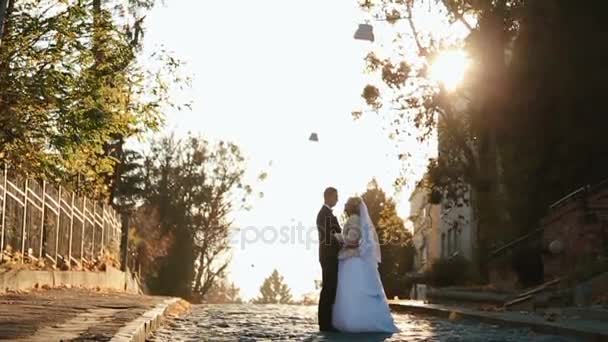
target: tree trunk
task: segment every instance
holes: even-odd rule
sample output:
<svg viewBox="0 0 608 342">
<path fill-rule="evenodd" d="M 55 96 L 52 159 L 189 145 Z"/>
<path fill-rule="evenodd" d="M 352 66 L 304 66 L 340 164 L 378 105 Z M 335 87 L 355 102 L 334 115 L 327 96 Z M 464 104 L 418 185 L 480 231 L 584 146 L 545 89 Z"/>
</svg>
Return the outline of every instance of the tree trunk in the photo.
<svg viewBox="0 0 608 342">
<path fill-rule="evenodd" d="M 117 164 L 115 166 L 113 175 L 106 177 L 106 183 L 110 192 L 109 202 L 113 203 L 118 188 L 122 178 L 123 170 L 123 165 L 126 161 L 124 151 L 125 139 L 123 135 L 117 135 L 113 137 L 114 140 L 106 143 L 104 147 L 104 153 L 107 155 L 111 155 L 118 160 Z M 132 49 L 136 49 L 140 44 L 140 42 L 143 18 L 135 20 L 133 28 L 127 27 L 127 35 L 132 29 L 133 33 L 130 43 Z M 93 52 L 96 60 L 96 64 L 102 63 L 104 58 L 103 51 L 99 46 L 99 33 L 96 29 L 93 47 Z M 93 3 L 95 20 L 99 21 L 101 13 L 101 0 L 93 0 Z M 100 24 L 95 24 L 94 27 L 97 28 Z"/>
<path fill-rule="evenodd" d="M 205 267 L 203 254 L 201 253 L 199 257 L 199 265 L 197 271 L 194 287 L 194 291 L 195 293 L 199 293 L 201 289 L 202 285 L 202 279 L 204 272 Z"/>
<path fill-rule="evenodd" d="M 121 240 L 120 247 L 121 269 L 122 271 L 126 271 L 128 268 L 129 257 L 128 238 L 129 230 L 130 212 L 125 211 L 120 213 L 121 219 Z"/>
<path fill-rule="evenodd" d="M 1 90 L 9 89 L 9 84 L 7 84 L 9 77 L 9 56 L 0 53 L 0 127 L 2 127 L 0 133 L 0 152 L 4 150 L 4 146 L 15 138 L 12 130 L 14 119 L 7 114 L 9 107 L 7 94 Z M 0 0 L 0 52 L 2 52 L 2 42 L 4 42 L 8 36 L 10 31 L 10 18 L 15 6 L 15 0 Z M 4 57 L 7 59 L 2 59 Z"/>
<path fill-rule="evenodd" d="M 4 37 L 4 30 L 5 16 L 8 12 L 7 9 L 9 2 L 8 0 L 0 0 L 0 46 Z"/>
<path fill-rule="evenodd" d="M 479 22 L 479 34 L 477 44 L 478 62 L 483 70 L 483 74 L 479 81 L 479 88 L 485 90 L 477 97 L 481 100 L 478 104 L 479 112 L 474 118 L 473 125 L 478 137 L 478 156 L 479 166 L 477 178 L 473 183 L 474 201 L 477 225 L 478 255 L 474 258 L 479 261 L 480 274 L 486 279 L 488 275 L 487 262 L 487 254 L 496 240 L 503 232 L 504 226 L 501 220 L 501 211 L 506 210 L 500 200 L 500 182 L 498 161 L 497 134 L 503 108 L 501 101 L 501 95 L 505 81 L 506 65 L 504 55 L 506 44 L 506 37 L 502 18 L 489 8 L 486 13 L 482 13 Z M 491 87 L 481 86 L 490 83 Z"/>
<path fill-rule="evenodd" d="M 100 63 L 103 58 L 101 51 L 100 44 L 100 25 L 99 20 L 100 22 L 101 9 L 102 11 L 101 4 L 102 6 L 101 0 L 93 0 L 93 39 L 92 50 L 96 61 L 96 65 Z"/>
<path fill-rule="evenodd" d="M 200 262 L 198 268 L 194 286 L 193 291 L 194 293 L 198 294 L 202 297 L 204 297 L 214 283 L 217 277 L 222 274 L 227 267 L 229 263 L 225 263 L 214 272 L 211 267 L 212 260 L 208 260 L 205 264 L 205 256 L 201 253 L 199 260 Z"/>
<path fill-rule="evenodd" d="M 2 42 L 8 37 L 10 30 L 10 22 L 9 20 L 13 11 L 14 11 L 15 0 L 0 0 L 0 52 L 2 48 Z M 8 75 L 9 61 L 7 60 L 0 60 L 0 82 L 4 81 Z M 0 110 L 2 109 L 3 103 L 0 97 Z M 0 83 L 0 89 L 7 89 L 2 87 L 2 83 Z M 1 53 L 0 57 L 2 57 Z"/>
</svg>

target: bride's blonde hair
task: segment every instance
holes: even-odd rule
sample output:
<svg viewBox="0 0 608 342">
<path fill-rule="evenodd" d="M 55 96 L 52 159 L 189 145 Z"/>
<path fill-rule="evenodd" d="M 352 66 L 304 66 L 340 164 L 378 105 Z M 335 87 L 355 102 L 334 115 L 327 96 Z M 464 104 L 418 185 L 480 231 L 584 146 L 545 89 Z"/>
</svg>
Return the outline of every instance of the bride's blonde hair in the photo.
<svg viewBox="0 0 608 342">
<path fill-rule="evenodd" d="M 350 197 L 347 201 L 345 205 L 345 211 L 347 215 L 355 215 L 353 214 L 359 215 L 359 206 L 361 202 L 361 198 L 359 197 Z"/>
</svg>

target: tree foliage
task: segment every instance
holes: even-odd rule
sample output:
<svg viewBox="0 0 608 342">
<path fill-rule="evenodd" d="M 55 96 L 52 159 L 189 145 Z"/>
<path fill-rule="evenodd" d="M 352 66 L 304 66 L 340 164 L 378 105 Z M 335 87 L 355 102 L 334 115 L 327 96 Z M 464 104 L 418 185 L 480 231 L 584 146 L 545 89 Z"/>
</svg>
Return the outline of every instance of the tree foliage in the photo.
<svg viewBox="0 0 608 342">
<path fill-rule="evenodd" d="M 315 290 L 310 292 L 305 293 L 301 296 L 299 300 L 293 302 L 293 304 L 300 305 L 308 306 L 317 305 L 319 301 L 320 293 L 320 291 L 322 287 L 322 281 L 320 280 L 314 280 Z"/>
<path fill-rule="evenodd" d="M 606 4 L 598 1 L 581 4 L 564 0 L 550 1 L 499 0 L 495 1 L 449 0 L 435 1 L 387 0 L 377 3 L 365 2 L 364 9 L 379 17 L 388 17 L 395 25 L 395 39 L 392 44 L 393 53 L 385 59 L 372 52 L 367 59 L 369 68 L 382 82 L 364 87 L 363 96 L 372 109 L 385 108 L 387 103 L 391 103 L 391 111 L 383 111 L 398 134 L 404 134 L 412 125 L 418 128 L 422 139 L 432 137 L 431 132 L 436 129 L 439 140 L 439 158 L 429 165 L 429 177 L 434 190 L 439 190 L 450 199 L 462 198 L 471 185 L 482 261 L 490 249 L 527 232 L 537 226 L 548 205 L 580 186 L 596 183 L 608 174 L 608 141 L 602 138 L 606 120 L 603 110 L 606 70 L 602 63 L 608 52 L 598 41 L 604 40 Z M 454 47 L 465 49 L 474 63 L 464 84 L 453 93 L 429 80 L 427 70 L 434 56 L 440 51 Z M 439 38 L 418 22 L 426 8 L 431 8 L 434 15 L 445 15 L 445 20 L 468 28 L 468 34 L 457 41 Z M 416 53 L 408 54 L 407 48 L 412 48 Z"/>
<path fill-rule="evenodd" d="M 379 267 L 379 271 L 382 279 L 385 291 L 388 297 L 407 295 L 409 287 L 407 282 L 406 273 L 411 271 L 413 266 L 414 250 L 411 233 L 406 228 L 403 221 L 399 216 L 396 210 L 396 205 L 393 199 L 389 198 L 374 179 L 369 185 L 367 190 L 362 196 L 368 208 L 371 219 L 376 228 L 380 242 L 381 247 L 382 261 Z"/>
<path fill-rule="evenodd" d="M 209 289 L 202 300 L 204 303 L 217 304 L 241 304 L 244 302 L 240 296 L 240 290 L 233 282 L 229 282 L 225 279 L 220 279 L 214 282 L 214 283 Z"/>
<path fill-rule="evenodd" d="M 310 292 L 305 294 L 294 304 L 308 306 L 317 305 L 319 300 L 319 293 L 317 292 Z"/>
<path fill-rule="evenodd" d="M 291 293 L 291 291 L 288 286 L 284 281 L 283 276 L 275 269 L 269 277 L 265 279 L 260 289 L 260 295 L 252 301 L 255 304 L 292 304 L 293 300 Z"/>
<path fill-rule="evenodd" d="M 430 285 L 438 287 L 459 286 L 471 285 L 471 282 L 473 270 L 471 268 L 470 261 L 461 256 L 455 256 L 453 257 L 434 260 L 430 268 L 425 275 Z"/>
<path fill-rule="evenodd" d="M 171 136 L 154 141 L 148 155 L 144 158 L 142 171 L 143 185 L 143 204 L 157 209 L 159 218 L 158 233 L 162 236 L 170 235 L 172 243 L 166 256 L 158 260 L 158 274 L 151 282 L 150 287 L 155 293 L 180 296 L 188 298 L 193 292 L 203 298 L 217 280 L 222 278 L 229 262 L 229 249 L 230 217 L 234 211 L 245 207 L 252 192 L 252 187 L 244 183 L 245 164 L 239 148 L 234 144 L 221 141 L 214 144 L 203 139 L 191 136 L 183 140 L 178 140 Z"/>
<path fill-rule="evenodd" d="M 605 79 L 608 75 L 603 61 L 608 55 L 608 50 L 595 42 L 604 39 L 608 23 L 604 20 L 608 5 L 603 2 L 592 2 L 579 4 L 563 1 L 534 3 L 529 1 L 521 11 L 522 23 L 519 34 L 513 43 L 513 62 L 509 65 L 508 93 L 512 99 L 503 109 L 504 123 L 499 132 L 499 146 L 504 167 L 504 179 L 506 187 L 509 191 L 508 208 L 514 222 L 522 228 L 534 227 L 551 203 L 582 186 L 599 182 L 608 175 L 608 142 L 605 138 L 605 128 L 608 123 L 604 108 Z"/>
<path fill-rule="evenodd" d="M 108 194 L 117 159 L 115 151 L 107 148 L 117 139 L 123 140 L 158 128 L 162 122 L 162 108 L 171 104 L 169 92 L 172 83 L 180 80 L 176 71 L 181 63 L 161 52 L 154 57 L 161 61 L 159 69 L 145 68 L 138 57 L 140 49 L 143 17 L 136 13 L 139 7 L 149 8 L 151 3 L 133 1 L 124 6 L 98 0 L 72 2 L 40 0 L 9 0 L 0 48 L 0 155 L 2 160 L 35 176 L 44 176 L 70 185 L 77 190 Z"/>
<path fill-rule="evenodd" d="M 119 176 L 118 181 L 113 193 L 115 207 L 119 208 L 120 212 L 124 213 L 132 210 L 136 208 L 139 200 L 143 198 L 145 194 L 145 179 L 142 172 L 144 157 L 140 152 L 128 149 L 123 151 L 122 159 L 120 163 L 116 165 L 116 171 Z"/>
<path fill-rule="evenodd" d="M 145 285 L 147 285 L 159 276 L 160 266 L 159 260 L 167 257 L 173 244 L 173 236 L 171 232 L 163 234 L 162 232 L 158 208 L 148 205 L 144 205 L 137 208 L 131 217 L 128 228 L 128 238 L 129 254 L 128 258 L 135 258 L 133 260 L 141 274 Z"/>
</svg>

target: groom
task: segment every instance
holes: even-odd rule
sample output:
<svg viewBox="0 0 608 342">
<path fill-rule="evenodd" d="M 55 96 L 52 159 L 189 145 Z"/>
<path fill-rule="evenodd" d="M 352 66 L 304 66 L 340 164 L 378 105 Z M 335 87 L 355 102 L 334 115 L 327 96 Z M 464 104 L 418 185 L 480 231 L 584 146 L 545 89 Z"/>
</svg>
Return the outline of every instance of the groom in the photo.
<svg viewBox="0 0 608 342">
<path fill-rule="evenodd" d="M 319 235 L 319 258 L 322 270 L 322 287 L 319 301 L 318 314 L 318 318 L 319 326 L 321 331 L 335 331 L 332 325 L 332 307 L 334 303 L 336 294 L 338 273 L 338 253 L 340 249 L 340 242 L 335 238 L 335 233 L 341 233 L 341 229 L 338 221 L 332 210 L 338 201 L 338 193 L 336 189 L 332 187 L 328 187 L 324 192 L 324 204 L 318 213 L 316 222 Z"/>
</svg>

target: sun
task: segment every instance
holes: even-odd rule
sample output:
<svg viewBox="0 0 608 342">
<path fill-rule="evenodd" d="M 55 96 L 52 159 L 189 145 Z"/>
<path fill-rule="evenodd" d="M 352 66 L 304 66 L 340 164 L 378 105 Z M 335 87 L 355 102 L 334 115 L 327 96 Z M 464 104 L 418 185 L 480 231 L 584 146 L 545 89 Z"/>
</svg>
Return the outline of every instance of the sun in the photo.
<svg viewBox="0 0 608 342">
<path fill-rule="evenodd" d="M 449 91 L 453 91 L 461 84 L 470 65 L 470 60 L 467 54 L 462 50 L 449 50 L 440 53 L 431 63 L 429 76 L 433 81 L 441 84 Z"/>
</svg>

